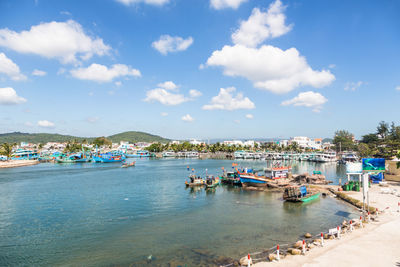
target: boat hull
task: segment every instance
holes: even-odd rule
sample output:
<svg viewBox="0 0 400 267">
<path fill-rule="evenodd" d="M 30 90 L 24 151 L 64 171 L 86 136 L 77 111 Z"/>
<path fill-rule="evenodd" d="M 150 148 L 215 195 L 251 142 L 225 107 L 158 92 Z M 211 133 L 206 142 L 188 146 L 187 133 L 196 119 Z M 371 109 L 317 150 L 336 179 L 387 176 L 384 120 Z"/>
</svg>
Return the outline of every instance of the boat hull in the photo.
<svg viewBox="0 0 400 267">
<path fill-rule="evenodd" d="M 267 185 L 267 180 L 262 178 L 253 177 L 249 176 L 245 176 L 241 175 L 240 177 L 240 181 L 243 187 L 249 187 L 247 186 L 258 187 L 266 187 Z"/>
<path fill-rule="evenodd" d="M 300 198 L 289 198 L 285 199 L 286 201 L 291 202 L 301 202 L 306 203 L 319 198 L 320 197 L 320 193 L 316 193 L 314 194 Z"/>
</svg>

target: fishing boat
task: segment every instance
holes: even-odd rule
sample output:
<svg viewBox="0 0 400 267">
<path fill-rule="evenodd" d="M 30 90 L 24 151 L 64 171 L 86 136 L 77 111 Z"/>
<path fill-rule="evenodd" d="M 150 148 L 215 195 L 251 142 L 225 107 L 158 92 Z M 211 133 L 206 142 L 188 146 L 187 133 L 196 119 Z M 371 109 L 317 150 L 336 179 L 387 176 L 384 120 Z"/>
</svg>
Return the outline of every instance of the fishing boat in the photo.
<svg viewBox="0 0 400 267">
<path fill-rule="evenodd" d="M 236 172 L 231 171 L 233 172 L 227 172 L 225 173 L 220 177 L 221 183 L 225 184 L 241 186 L 240 178 L 238 172 L 234 171 Z"/>
<path fill-rule="evenodd" d="M 134 167 L 136 162 L 137 161 L 132 161 L 134 162 L 127 163 L 123 163 L 121 167 L 122 168 Z"/>
<path fill-rule="evenodd" d="M 86 153 L 81 152 L 79 153 L 75 153 L 67 156 L 63 155 L 59 157 L 56 158 L 56 162 L 61 163 L 83 163 L 88 162 L 92 159 L 91 158 L 90 154 L 86 154 Z"/>
<path fill-rule="evenodd" d="M 11 159 L 16 160 L 32 160 L 37 159 L 39 158 L 39 154 L 37 151 L 21 149 L 19 149 L 14 152 L 16 153 L 13 153 Z"/>
<path fill-rule="evenodd" d="M 129 154 L 129 157 L 136 158 L 142 158 L 151 157 L 151 155 L 149 151 L 145 150 L 135 150 L 133 154 Z"/>
<path fill-rule="evenodd" d="M 93 155 L 92 160 L 93 162 L 104 163 L 122 162 L 127 158 L 123 155 L 119 154 L 108 153 L 105 153 L 101 154 Z"/>
<path fill-rule="evenodd" d="M 185 185 L 189 187 L 199 186 L 203 186 L 205 183 L 204 179 L 203 179 L 199 176 L 194 175 L 190 175 L 188 181 L 185 181 Z"/>
<path fill-rule="evenodd" d="M 289 166 L 282 166 L 276 165 L 273 167 L 264 169 L 265 177 L 272 179 L 288 178 L 291 171 L 291 167 Z"/>
<path fill-rule="evenodd" d="M 267 177 L 260 175 L 257 174 L 257 172 L 252 170 L 253 169 L 247 169 L 247 168 L 242 172 L 238 171 L 240 181 L 243 187 L 253 186 L 256 187 L 266 187 L 269 180 Z"/>
<path fill-rule="evenodd" d="M 209 177 L 208 175 L 205 181 L 206 188 L 214 188 L 220 184 L 220 180 L 219 177 L 215 177 L 210 175 Z"/>
<path fill-rule="evenodd" d="M 321 193 L 317 192 L 307 191 L 307 190 L 306 186 L 292 186 L 286 188 L 283 194 L 283 198 L 285 201 L 294 202 L 308 202 L 319 198 Z"/>
</svg>

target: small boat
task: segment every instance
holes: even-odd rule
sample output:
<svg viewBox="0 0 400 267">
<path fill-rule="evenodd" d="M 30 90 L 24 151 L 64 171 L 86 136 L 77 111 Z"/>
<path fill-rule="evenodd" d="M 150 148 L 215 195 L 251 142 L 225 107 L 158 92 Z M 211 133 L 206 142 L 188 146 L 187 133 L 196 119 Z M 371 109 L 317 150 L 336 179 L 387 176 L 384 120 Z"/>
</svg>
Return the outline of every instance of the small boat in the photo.
<svg viewBox="0 0 400 267">
<path fill-rule="evenodd" d="M 285 188 L 285 190 L 283 194 L 283 198 L 285 201 L 294 202 L 308 202 L 312 200 L 317 199 L 320 197 L 320 193 L 318 192 L 307 191 L 307 190 L 306 186 L 291 186 L 293 187 L 289 187 Z"/>
<path fill-rule="evenodd" d="M 194 175 L 190 175 L 189 177 L 189 181 L 185 181 L 185 185 L 190 187 L 199 186 L 203 186 L 205 183 L 204 179 L 203 179 L 199 176 Z"/>
<path fill-rule="evenodd" d="M 276 165 L 275 167 L 263 169 L 266 177 L 271 179 L 288 178 L 291 171 L 291 166 L 282 166 Z"/>
<path fill-rule="evenodd" d="M 214 188 L 220 184 L 220 182 L 219 177 L 209 176 L 206 179 L 205 184 L 207 189 L 208 188 Z"/>
<path fill-rule="evenodd" d="M 240 178 L 238 172 L 234 171 L 236 172 L 224 172 L 224 174 L 220 177 L 221 183 L 225 184 L 241 186 Z"/>
<path fill-rule="evenodd" d="M 126 168 L 135 166 L 136 161 L 132 161 L 134 162 L 127 163 L 123 163 L 121 167 L 122 168 Z"/>
</svg>

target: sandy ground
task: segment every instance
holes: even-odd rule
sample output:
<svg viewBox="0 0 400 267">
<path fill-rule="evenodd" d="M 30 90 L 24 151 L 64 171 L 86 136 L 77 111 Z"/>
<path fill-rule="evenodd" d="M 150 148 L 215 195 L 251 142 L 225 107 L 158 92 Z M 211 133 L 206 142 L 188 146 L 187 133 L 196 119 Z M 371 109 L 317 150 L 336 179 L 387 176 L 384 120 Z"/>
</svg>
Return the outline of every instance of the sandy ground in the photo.
<svg viewBox="0 0 400 267">
<path fill-rule="evenodd" d="M 378 215 L 377 220 L 366 224 L 364 228 L 356 229 L 353 232 L 342 235 L 341 239 L 329 240 L 326 241 L 324 247 L 317 247 L 307 251 L 305 256 L 288 256 L 279 262 L 261 262 L 254 265 L 258 267 L 267 266 L 305 266 L 303 267 L 319 266 L 400 266 L 400 212 L 397 212 L 400 197 L 390 193 L 382 193 L 383 188 L 377 185 L 373 185 L 370 189 L 370 204 L 383 212 Z M 387 188 L 392 191 L 400 192 L 400 183 L 392 183 Z M 352 197 L 362 200 L 362 193 L 358 192 L 348 192 Z"/>
<path fill-rule="evenodd" d="M 34 165 L 39 163 L 39 161 L 35 160 L 11 160 L 9 161 L 0 161 L 0 168 L 9 168 L 18 167 Z"/>
</svg>

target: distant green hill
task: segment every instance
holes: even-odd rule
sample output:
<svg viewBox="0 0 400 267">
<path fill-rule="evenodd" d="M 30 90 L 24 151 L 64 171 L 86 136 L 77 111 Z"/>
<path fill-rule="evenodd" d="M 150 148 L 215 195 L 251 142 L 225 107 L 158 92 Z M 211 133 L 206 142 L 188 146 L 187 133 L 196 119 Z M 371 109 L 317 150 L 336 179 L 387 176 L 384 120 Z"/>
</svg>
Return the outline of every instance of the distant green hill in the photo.
<svg viewBox="0 0 400 267">
<path fill-rule="evenodd" d="M 155 142 L 166 143 L 170 141 L 170 140 L 159 136 L 146 133 L 142 132 L 132 131 L 127 131 L 129 132 L 125 132 L 113 135 L 106 137 L 109 139 L 114 143 L 117 143 L 121 141 L 128 141 L 132 143 L 139 142 Z"/>
<path fill-rule="evenodd" d="M 18 143 L 22 142 L 35 143 L 60 142 L 66 142 L 75 140 L 79 142 L 85 140 L 89 142 L 93 141 L 96 137 L 78 137 L 74 136 L 57 134 L 39 133 L 28 133 L 14 132 L 10 133 L 0 134 L 0 143 Z M 129 132 L 125 132 L 107 137 L 109 139 L 113 142 L 128 141 L 133 143 L 136 142 L 158 142 L 165 143 L 170 140 L 159 136 L 148 134 L 148 133 L 132 131 L 127 131 Z"/>
</svg>

